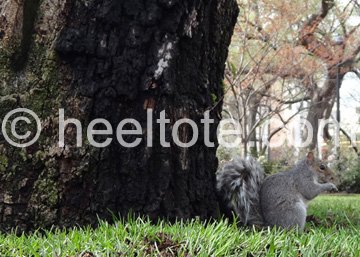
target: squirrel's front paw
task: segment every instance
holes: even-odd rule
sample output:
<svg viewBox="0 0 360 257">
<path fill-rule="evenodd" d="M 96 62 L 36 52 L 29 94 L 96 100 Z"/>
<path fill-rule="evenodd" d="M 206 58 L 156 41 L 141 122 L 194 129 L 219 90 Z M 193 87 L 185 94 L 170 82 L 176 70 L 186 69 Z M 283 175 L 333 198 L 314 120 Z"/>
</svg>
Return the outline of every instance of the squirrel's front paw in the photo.
<svg viewBox="0 0 360 257">
<path fill-rule="evenodd" d="M 338 190 L 336 186 L 334 184 L 330 183 L 329 182 L 329 186 L 327 191 L 332 192 L 338 192 Z"/>
</svg>

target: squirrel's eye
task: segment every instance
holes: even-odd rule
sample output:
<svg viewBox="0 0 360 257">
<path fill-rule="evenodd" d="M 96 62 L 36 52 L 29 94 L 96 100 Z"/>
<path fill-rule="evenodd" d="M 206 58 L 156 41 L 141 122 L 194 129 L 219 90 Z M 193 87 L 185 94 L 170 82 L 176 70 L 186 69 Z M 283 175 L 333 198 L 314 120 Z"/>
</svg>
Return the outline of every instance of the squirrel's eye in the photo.
<svg viewBox="0 0 360 257">
<path fill-rule="evenodd" d="M 325 168 L 325 165 L 322 164 L 319 166 L 320 170 L 325 170 L 326 166 Z"/>
</svg>

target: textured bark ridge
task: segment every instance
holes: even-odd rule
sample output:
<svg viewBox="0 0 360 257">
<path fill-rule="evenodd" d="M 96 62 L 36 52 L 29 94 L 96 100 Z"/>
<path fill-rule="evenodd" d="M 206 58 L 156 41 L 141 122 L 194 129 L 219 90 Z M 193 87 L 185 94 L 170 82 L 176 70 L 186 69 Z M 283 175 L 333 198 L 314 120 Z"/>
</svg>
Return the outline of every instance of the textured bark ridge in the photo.
<svg viewBox="0 0 360 257">
<path fill-rule="evenodd" d="M 210 117 L 216 121 L 211 127 L 210 140 L 216 144 L 215 131 L 220 118 L 221 104 L 215 106 L 214 98 L 220 99 L 222 94 L 222 75 L 233 28 L 237 15 L 236 1 L 215 0 L 205 1 L 148 0 L 144 1 L 105 0 L 81 1 L 58 1 L 63 9 L 57 11 L 56 24 L 44 22 L 47 12 L 46 5 L 58 2 L 43 0 L 38 8 L 34 34 L 31 40 L 24 66 L 11 67 L 12 61 L 2 56 L 0 60 L 10 64 L 2 78 L 7 86 L 1 85 L 2 100 L 17 93 L 9 93 L 7 88 L 19 82 L 13 79 L 22 75 L 23 94 L 28 95 L 26 89 L 41 87 L 52 93 L 44 97 L 49 104 L 41 109 L 43 132 L 36 147 L 29 149 L 14 149 L 5 143 L 2 147 L 2 155 L 6 160 L 0 180 L 0 228 L 4 230 L 17 226 L 24 230 L 37 227 L 85 225 L 97 223 L 97 214 L 101 218 L 111 218 L 111 212 L 125 215 L 130 211 L 141 214 L 173 220 L 177 217 L 186 218 L 198 216 L 204 219 L 215 215 L 216 201 L 214 189 L 215 172 L 217 167 L 216 147 L 209 148 L 204 145 L 204 131 L 200 122 L 206 110 L 211 110 Z M 172 140 L 171 130 L 175 122 L 183 118 L 190 118 L 199 125 L 199 139 L 192 148 L 177 147 Z M 111 146 L 104 148 L 95 148 L 88 143 L 86 129 L 90 121 L 102 117 L 110 122 L 113 130 L 113 135 L 94 137 L 99 142 L 112 137 Z M 140 145 L 134 148 L 120 146 L 116 138 L 116 129 L 121 120 L 135 118 L 141 125 L 144 134 L 124 136 L 126 142 L 133 142 L 137 137 L 142 139 Z M 65 118 L 75 118 L 82 122 L 83 147 L 76 148 L 76 127 L 71 125 L 65 129 L 65 148 L 58 148 L 58 107 L 65 108 Z M 161 147 L 160 142 L 160 128 L 156 121 L 164 109 L 170 122 L 166 127 L 166 141 L 170 143 L 170 147 Z M 147 109 L 153 109 L 153 147 L 147 147 Z M 192 126 L 181 125 L 178 134 L 180 141 L 187 142 L 192 138 Z M 22 46 L 21 36 L 17 35 L 5 45 L 9 49 Z M 48 80 L 41 79 L 40 87 L 38 82 L 43 76 L 42 70 L 49 67 L 55 70 Z M 42 63 L 42 68 L 30 66 L 43 58 L 47 60 L 53 56 L 51 66 Z M 29 98 L 23 101 L 30 109 L 33 99 Z M 20 105 L 14 99 L 12 107 Z M 135 129 L 127 124 L 124 129 Z M 1 108 L 1 117 L 7 112 Z M 95 129 L 104 129 L 101 125 Z M 44 48 L 39 51 L 39 44 Z"/>
</svg>

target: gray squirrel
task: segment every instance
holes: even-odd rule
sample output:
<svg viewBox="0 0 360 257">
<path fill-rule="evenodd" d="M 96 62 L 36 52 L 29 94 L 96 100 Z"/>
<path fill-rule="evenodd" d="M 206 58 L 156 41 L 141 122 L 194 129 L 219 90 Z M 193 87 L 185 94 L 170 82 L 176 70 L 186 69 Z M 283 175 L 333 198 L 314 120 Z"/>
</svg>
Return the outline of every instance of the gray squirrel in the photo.
<svg viewBox="0 0 360 257">
<path fill-rule="evenodd" d="M 286 229 L 297 228 L 303 231 L 306 220 L 306 211 L 307 203 L 323 192 L 328 191 L 337 191 L 336 185 L 328 182 L 332 177 L 332 172 L 322 161 L 314 157 L 313 153 L 309 152 L 306 158 L 302 159 L 292 168 L 284 172 L 276 173 L 269 176 L 264 179 L 264 172 L 261 164 L 251 157 L 248 160 L 237 158 L 233 161 L 226 164 L 222 167 L 217 176 L 217 189 L 239 217 L 240 221 L 246 225 L 258 224 L 256 225 L 275 226 Z"/>
</svg>

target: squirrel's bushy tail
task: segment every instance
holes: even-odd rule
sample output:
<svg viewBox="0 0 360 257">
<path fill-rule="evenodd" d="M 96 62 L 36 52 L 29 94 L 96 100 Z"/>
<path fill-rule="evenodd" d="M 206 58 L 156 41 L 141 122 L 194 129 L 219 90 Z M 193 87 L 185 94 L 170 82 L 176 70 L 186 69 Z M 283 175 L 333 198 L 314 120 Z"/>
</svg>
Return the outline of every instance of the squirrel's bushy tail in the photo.
<svg viewBox="0 0 360 257">
<path fill-rule="evenodd" d="M 264 176 L 262 165 L 254 159 L 250 158 L 247 160 L 237 157 L 233 161 L 226 164 L 221 168 L 217 176 L 217 189 L 234 210 L 236 214 L 238 214 L 241 221 L 245 224 L 262 224 L 262 217 L 260 207 L 259 193 L 261 184 L 263 180 Z"/>
</svg>

